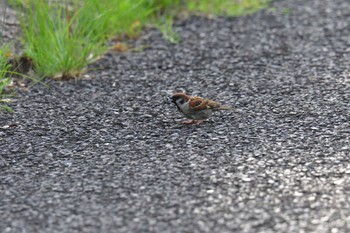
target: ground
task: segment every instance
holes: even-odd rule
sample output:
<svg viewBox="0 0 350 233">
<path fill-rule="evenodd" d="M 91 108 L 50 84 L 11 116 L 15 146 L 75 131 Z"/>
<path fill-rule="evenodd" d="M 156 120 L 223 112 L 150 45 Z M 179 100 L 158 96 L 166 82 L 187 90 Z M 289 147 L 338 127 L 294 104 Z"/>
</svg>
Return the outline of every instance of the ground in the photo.
<svg viewBox="0 0 350 233">
<path fill-rule="evenodd" d="M 181 43 L 174 45 L 164 40 L 157 30 L 148 30 L 133 46 L 151 46 L 139 52 L 119 53 L 111 52 L 91 67 L 87 78 L 65 82 L 48 82 L 47 86 L 37 84 L 28 92 L 20 91 L 20 98 L 10 105 L 17 113 L 0 115 L 0 180 L 1 184 L 0 225 L 1 232 L 72 232 L 199 232 L 252 232 L 349 232 L 350 210 L 349 116 L 350 82 L 349 76 L 350 58 L 350 3 L 342 0 L 286 0 L 273 2 L 273 7 L 248 16 L 210 18 L 194 16 L 178 21 L 175 27 L 182 37 Z M 164 98 L 168 93 L 182 90 L 237 107 L 236 111 L 219 113 L 202 125 L 183 125 L 178 123 L 184 120 L 174 106 L 167 104 Z"/>
</svg>

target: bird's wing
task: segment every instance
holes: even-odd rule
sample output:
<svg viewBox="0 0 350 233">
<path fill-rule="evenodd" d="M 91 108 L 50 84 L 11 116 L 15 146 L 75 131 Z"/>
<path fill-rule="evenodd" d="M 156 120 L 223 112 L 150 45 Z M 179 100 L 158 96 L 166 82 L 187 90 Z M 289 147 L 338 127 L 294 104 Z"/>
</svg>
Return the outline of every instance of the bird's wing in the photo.
<svg viewBox="0 0 350 233">
<path fill-rule="evenodd" d="M 212 109 L 216 109 L 220 108 L 221 105 L 218 103 L 214 101 L 208 99 L 200 98 L 202 97 L 193 96 L 195 97 L 191 97 L 189 101 L 189 105 L 191 109 L 199 111 L 201 110 Z"/>
</svg>

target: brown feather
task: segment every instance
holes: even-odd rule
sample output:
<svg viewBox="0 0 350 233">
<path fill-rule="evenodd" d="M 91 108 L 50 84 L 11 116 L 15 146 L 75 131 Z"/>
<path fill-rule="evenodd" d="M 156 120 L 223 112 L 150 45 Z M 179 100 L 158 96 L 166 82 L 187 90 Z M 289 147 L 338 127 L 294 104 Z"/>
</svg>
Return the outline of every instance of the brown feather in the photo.
<svg viewBox="0 0 350 233">
<path fill-rule="evenodd" d="M 207 99 L 206 99 L 196 96 L 190 98 L 189 106 L 194 110 L 199 110 L 197 111 L 208 109 L 213 109 L 211 110 L 219 109 L 221 105 L 217 102 Z"/>
</svg>

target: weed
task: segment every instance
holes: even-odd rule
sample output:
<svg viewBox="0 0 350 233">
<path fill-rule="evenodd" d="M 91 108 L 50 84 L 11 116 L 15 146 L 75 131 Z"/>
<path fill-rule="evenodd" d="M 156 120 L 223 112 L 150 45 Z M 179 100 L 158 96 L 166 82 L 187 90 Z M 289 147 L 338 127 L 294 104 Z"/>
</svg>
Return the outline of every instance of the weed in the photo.
<svg viewBox="0 0 350 233">
<path fill-rule="evenodd" d="M 169 41 L 170 42 L 175 44 L 180 42 L 180 36 L 173 28 L 173 18 L 169 16 L 167 17 L 166 17 L 164 21 L 157 25 L 157 27 L 162 33 L 163 37 Z"/>
</svg>

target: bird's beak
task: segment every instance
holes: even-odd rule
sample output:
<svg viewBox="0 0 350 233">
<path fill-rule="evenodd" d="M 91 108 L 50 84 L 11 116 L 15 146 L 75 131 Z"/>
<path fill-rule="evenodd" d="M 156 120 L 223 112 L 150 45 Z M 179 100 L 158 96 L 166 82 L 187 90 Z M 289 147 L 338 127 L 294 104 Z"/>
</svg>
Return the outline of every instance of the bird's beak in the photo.
<svg viewBox="0 0 350 233">
<path fill-rule="evenodd" d="M 173 100 L 172 96 L 167 96 L 164 98 L 166 103 L 172 103 L 173 101 Z"/>
</svg>

